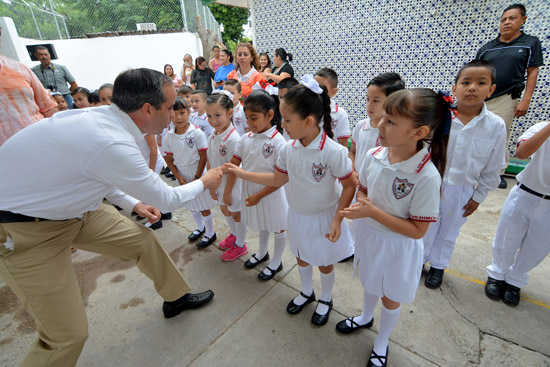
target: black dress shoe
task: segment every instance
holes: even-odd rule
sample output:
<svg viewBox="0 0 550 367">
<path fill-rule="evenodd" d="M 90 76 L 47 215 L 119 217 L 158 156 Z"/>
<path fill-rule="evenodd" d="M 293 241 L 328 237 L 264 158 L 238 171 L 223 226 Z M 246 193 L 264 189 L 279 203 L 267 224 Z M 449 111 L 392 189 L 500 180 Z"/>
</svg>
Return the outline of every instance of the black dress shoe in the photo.
<svg viewBox="0 0 550 367">
<path fill-rule="evenodd" d="M 496 300 L 500 300 L 502 297 L 504 292 L 505 286 L 505 282 L 502 280 L 497 280 L 491 277 L 488 277 L 487 281 L 484 288 L 486 296 L 489 298 Z"/>
<path fill-rule="evenodd" d="M 146 219 L 147 218 L 137 215 L 136 217 L 136 221 L 137 219 L 138 221 Z"/>
<path fill-rule="evenodd" d="M 306 305 L 315 301 L 315 295 L 314 290 L 310 296 L 305 295 L 303 292 L 299 292 L 301 296 L 307 299 L 305 303 L 301 305 L 298 305 L 294 303 L 294 299 L 290 301 L 290 302 L 287 306 L 287 312 L 291 314 L 297 314 L 301 312 Z"/>
<path fill-rule="evenodd" d="M 283 267 L 282 262 L 276 270 L 270 269 L 272 268 L 267 267 L 271 273 L 272 274 L 268 275 L 263 271 L 258 274 L 258 278 L 264 281 L 267 281 L 271 279 L 279 272 L 283 269 Z"/>
<path fill-rule="evenodd" d="M 170 168 L 169 167 L 165 167 L 160 171 L 161 172 L 159 173 L 164 175 L 170 172 Z"/>
<path fill-rule="evenodd" d="M 258 265 L 259 264 L 268 260 L 269 258 L 269 253 L 265 253 L 267 254 L 261 259 L 258 259 L 254 253 L 251 258 L 251 259 L 248 259 L 244 264 L 245 267 L 249 269 L 251 269 Z M 255 263 L 251 262 L 251 260 L 253 257 L 256 261 Z"/>
<path fill-rule="evenodd" d="M 175 177 L 172 173 L 168 173 L 164 175 L 166 176 L 164 177 L 171 178 L 175 178 Z"/>
<path fill-rule="evenodd" d="M 498 186 L 499 189 L 506 189 L 507 187 L 507 182 L 502 174 L 500 177 L 500 182 Z"/>
<path fill-rule="evenodd" d="M 371 321 L 363 325 L 358 324 L 354 320 L 355 317 L 351 317 L 337 323 L 336 328 L 336 329 L 339 333 L 348 334 L 353 332 L 361 328 L 370 328 L 373 326 L 374 318 L 371 319 Z M 351 325 L 352 326 L 347 326 L 347 321 L 349 321 Z"/>
<path fill-rule="evenodd" d="M 161 213 L 161 220 L 170 220 L 172 217 L 172 213 L 170 212 L 166 213 Z"/>
<path fill-rule="evenodd" d="M 319 314 L 315 311 L 312 316 L 311 323 L 318 326 L 322 326 L 326 324 L 328 322 L 330 313 L 332 309 L 333 305 L 333 301 L 332 300 L 329 302 L 319 299 L 318 302 L 327 305 L 329 308 L 326 314 L 322 315 Z"/>
<path fill-rule="evenodd" d="M 204 226 L 202 230 L 196 229 L 188 236 L 188 238 L 190 241 L 194 241 L 198 239 L 202 235 L 205 233 L 205 228 Z"/>
<path fill-rule="evenodd" d="M 367 364 L 367 367 L 378 367 L 371 361 L 377 359 L 379 365 L 380 363 L 381 367 L 386 367 L 387 365 L 387 360 L 389 352 L 389 347 L 387 347 L 386 351 L 386 355 L 382 356 L 379 355 L 374 352 L 374 348 L 371 352 L 370 357 Z"/>
<path fill-rule="evenodd" d="M 518 305 L 520 301 L 520 288 L 514 286 L 507 283 L 505 283 L 505 289 L 504 293 L 502 297 L 503 302 L 508 305 L 514 307 Z"/>
<path fill-rule="evenodd" d="M 353 259 L 354 258 L 354 254 L 352 254 L 352 255 L 343 259 L 338 262 L 339 263 L 345 263 Z"/>
<path fill-rule="evenodd" d="M 431 267 L 426 277 L 425 282 L 425 286 L 432 289 L 436 289 L 440 287 L 441 286 L 444 273 L 444 269 L 438 269 Z"/>
<path fill-rule="evenodd" d="M 214 292 L 211 290 L 209 290 L 204 292 L 195 294 L 189 293 L 186 294 L 177 300 L 170 302 L 164 302 L 162 307 L 165 318 L 170 318 L 179 315 L 183 311 L 187 309 L 193 309 L 201 306 L 210 301 L 214 296 Z"/>
<path fill-rule="evenodd" d="M 199 248 L 205 248 L 211 244 L 216 241 L 217 237 L 215 233 L 214 233 L 212 237 L 208 238 L 207 236 L 203 236 L 203 238 L 195 245 Z"/>
<path fill-rule="evenodd" d="M 119 211 L 120 211 L 124 209 L 119 206 L 115 204 L 112 205 Z"/>
<path fill-rule="evenodd" d="M 131 214 L 131 216 L 134 216 L 138 214 L 134 211 L 132 211 Z"/>
<path fill-rule="evenodd" d="M 161 220 L 160 220 L 155 223 L 151 224 L 149 228 L 153 229 L 151 230 L 156 230 L 162 228 L 163 226 L 163 224 Z"/>
</svg>

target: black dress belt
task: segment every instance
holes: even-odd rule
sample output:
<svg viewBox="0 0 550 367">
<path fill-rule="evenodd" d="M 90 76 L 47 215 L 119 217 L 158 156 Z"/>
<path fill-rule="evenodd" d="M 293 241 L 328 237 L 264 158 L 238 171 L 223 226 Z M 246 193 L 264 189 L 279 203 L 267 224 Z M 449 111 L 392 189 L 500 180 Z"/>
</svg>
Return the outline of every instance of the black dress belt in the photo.
<svg viewBox="0 0 550 367">
<path fill-rule="evenodd" d="M 547 195 L 539 193 L 529 188 L 522 184 L 518 183 L 520 189 L 521 189 L 529 193 L 541 198 L 548 200 L 550 200 L 550 195 Z"/>
<path fill-rule="evenodd" d="M 21 214 L 15 213 L 8 211 L 1 211 L 0 209 L 0 223 L 5 223 L 26 222 L 33 222 L 46 221 L 50 219 L 32 217 Z"/>
</svg>

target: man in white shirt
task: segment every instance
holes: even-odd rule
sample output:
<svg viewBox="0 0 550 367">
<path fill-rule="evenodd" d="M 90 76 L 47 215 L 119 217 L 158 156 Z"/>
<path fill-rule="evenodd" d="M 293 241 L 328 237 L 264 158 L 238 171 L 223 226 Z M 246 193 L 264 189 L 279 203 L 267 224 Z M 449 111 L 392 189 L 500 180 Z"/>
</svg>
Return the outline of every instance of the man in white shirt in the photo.
<svg viewBox="0 0 550 367">
<path fill-rule="evenodd" d="M 23 362 L 22 366 L 75 366 L 88 334 L 86 316 L 76 276 L 71 263 L 70 246 L 110 256 L 136 260 L 138 268 L 152 280 L 157 291 L 164 300 L 163 311 L 166 318 L 176 316 L 183 310 L 200 306 L 213 298 L 212 290 L 194 295 L 182 275 L 163 248 L 153 231 L 124 217 L 114 207 L 101 204 L 104 197 L 128 211 L 134 211 L 154 222 L 160 218 L 160 210 L 169 210 L 183 206 L 206 189 L 216 189 L 221 182 L 222 170 L 211 170 L 199 180 L 180 187 L 169 187 L 149 168 L 138 146 L 144 134 L 160 134 L 173 116 L 175 93 L 172 81 L 161 73 L 147 69 L 133 69 L 121 73 L 115 81 L 112 105 L 91 109 L 67 111 L 31 125 L 6 141 L 0 148 L 0 265 L 0 275 L 18 297 L 35 320 L 38 338 Z"/>
</svg>

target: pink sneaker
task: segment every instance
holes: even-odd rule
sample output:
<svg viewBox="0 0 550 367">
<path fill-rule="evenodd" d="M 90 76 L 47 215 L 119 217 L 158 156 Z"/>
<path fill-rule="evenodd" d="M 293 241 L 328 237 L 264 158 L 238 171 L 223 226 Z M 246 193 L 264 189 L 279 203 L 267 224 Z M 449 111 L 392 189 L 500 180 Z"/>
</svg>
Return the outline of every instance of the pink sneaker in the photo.
<svg viewBox="0 0 550 367">
<path fill-rule="evenodd" d="M 232 261 L 248 253 L 248 248 L 247 250 L 246 242 L 242 248 L 235 245 L 233 245 L 226 251 L 221 255 L 222 260 L 227 261 Z"/>
<path fill-rule="evenodd" d="M 223 250 L 224 250 L 228 249 L 234 245 L 236 241 L 236 236 L 235 236 L 230 232 L 228 236 L 222 241 L 219 244 L 219 248 Z"/>
</svg>

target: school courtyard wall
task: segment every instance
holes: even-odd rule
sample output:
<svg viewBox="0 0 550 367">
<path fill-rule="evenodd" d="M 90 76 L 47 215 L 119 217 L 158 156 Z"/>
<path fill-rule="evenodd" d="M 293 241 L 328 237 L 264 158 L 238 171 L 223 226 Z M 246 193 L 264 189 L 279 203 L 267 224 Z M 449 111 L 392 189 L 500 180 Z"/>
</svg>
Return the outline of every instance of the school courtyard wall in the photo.
<svg viewBox="0 0 550 367">
<path fill-rule="evenodd" d="M 254 0 L 252 11 L 254 16 L 256 45 L 258 52 L 268 52 L 271 56 L 276 48 L 283 47 L 295 57 L 292 63 L 298 78 L 303 74 L 314 73 L 322 67 L 333 67 L 340 77 L 339 91 L 335 99 L 349 113 L 352 126 L 365 117 L 366 90 L 368 81 L 381 72 L 397 71 L 406 82 L 407 87 L 424 87 L 450 91 L 456 72 L 465 63 L 474 58 L 478 49 L 484 44 L 497 36 L 501 12 L 514 1 L 476 0 L 290 0 L 284 1 Z M 549 66 L 539 68 L 538 82 L 527 116 L 514 120 L 510 149 L 515 150 L 514 142 L 520 134 L 533 124 L 543 120 L 550 120 L 550 79 Z M 524 29 L 526 33 L 537 37 L 541 40 L 546 65 L 550 64 L 550 10 L 547 0 L 522 1 L 526 5 L 528 18 Z"/>
</svg>

